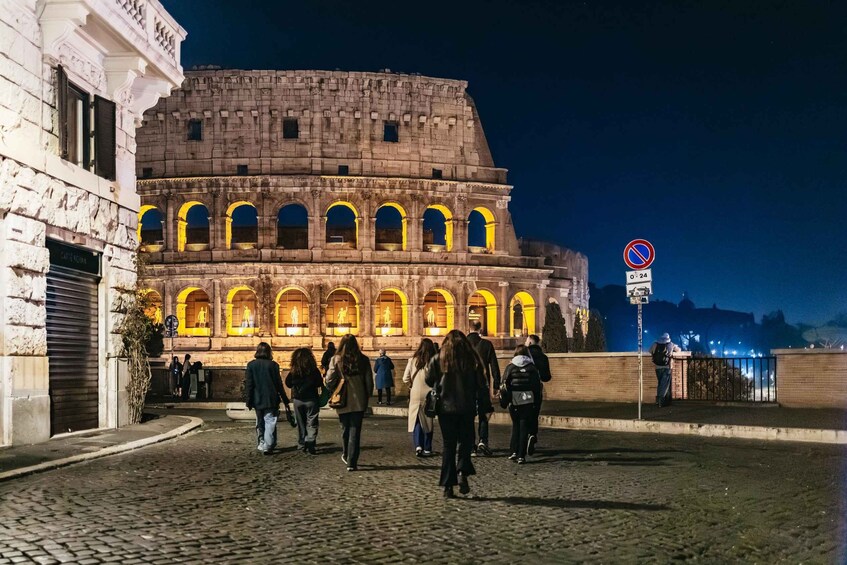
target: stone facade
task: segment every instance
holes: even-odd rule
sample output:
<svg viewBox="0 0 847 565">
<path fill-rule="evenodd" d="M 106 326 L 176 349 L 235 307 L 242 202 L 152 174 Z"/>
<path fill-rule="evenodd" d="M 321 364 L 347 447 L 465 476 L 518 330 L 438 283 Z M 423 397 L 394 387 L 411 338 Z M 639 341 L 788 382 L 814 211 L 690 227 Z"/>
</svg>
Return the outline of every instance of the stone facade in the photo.
<svg viewBox="0 0 847 565">
<path fill-rule="evenodd" d="M 521 253 L 508 208 L 512 187 L 506 183 L 506 171 L 494 165 L 476 109 L 463 81 L 400 74 L 315 71 L 245 71 L 203 70 L 187 72 L 182 88 L 145 113 L 138 135 L 138 189 L 142 200 L 141 239 L 149 261 L 147 285 L 161 305 L 155 316 L 177 315 L 180 325 L 173 351 L 199 352 L 204 363 L 219 366 L 244 364 L 260 339 L 286 351 L 298 346 L 323 347 L 327 341 L 349 331 L 358 335 L 364 349 L 412 350 L 423 336 L 440 336 L 453 328 L 466 330 L 471 319 L 480 319 L 498 347 L 510 347 L 523 335 L 542 331 L 545 303 L 558 300 L 571 326 L 574 309 L 588 307 L 587 260 L 580 254 L 548 244 L 527 247 L 530 253 Z M 300 223 L 286 223 L 290 205 L 300 213 Z M 339 210 L 348 215 L 348 220 L 333 218 Z"/>
<path fill-rule="evenodd" d="M 46 241 L 59 241 L 100 254 L 98 352 L 98 421 L 100 427 L 118 426 L 118 400 L 124 393 L 115 387 L 120 337 L 113 332 L 121 320 L 116 305 L 119 290 L 134 287 L 138 197 L 135 191 L 135 130 L 145 109 L 183 80 L 179 62 L 179 44 L 186 35 L 156 0 L 89 0 L 65 1 L 8 0 L 0 4 L 0 431 L 0 445 L 45 441 L 51 434 L 51 389 L 47 331 L 48 305 L 47 274 L 52 265 Z M 59 120 L 59 72 L 91 102 L 97 96 L 115 105 L 113 138 L 114 181 L 94 174 L 100 163 L 81 166 L 63 158 Z M 87 124 L 87 108 L 81 103 L 80 123 Z M 87 131 L 79 134 L 87 144 Z M 97 160 L 108 162 L 104 152 Z"/>
</svg>

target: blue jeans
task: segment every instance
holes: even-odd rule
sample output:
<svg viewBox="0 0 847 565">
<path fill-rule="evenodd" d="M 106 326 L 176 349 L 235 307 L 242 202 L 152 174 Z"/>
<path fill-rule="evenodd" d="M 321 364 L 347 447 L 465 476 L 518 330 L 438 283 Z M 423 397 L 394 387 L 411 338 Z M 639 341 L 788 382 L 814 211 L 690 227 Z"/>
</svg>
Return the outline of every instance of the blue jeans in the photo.
<svg viewBox="0 0 847 565">
<path fill-rule="evenodd" d="M 433 432 L 426 433 L 424 432 L 419 420 L 415 424 L 412 434 L 414 443 L 416 448 L 420 448 L 431 453 L 432 449 Z"/>
<path fill-rule="evenodd" d="M 276 447 L 277 439 L 276 427 L 279 414 L 279 409 L 263 409 L 255 408 L 256 418 L 257 441 L 259 446 L 264 445 L 265 450 L 270 450 Z"/>
<path fill-rule="evenodd" d="M 656 367 L 657 385 L 656 403 L 660 406 L 665 406 L 671 404 L 671 371 L 670 367 Z"/>
</svg>

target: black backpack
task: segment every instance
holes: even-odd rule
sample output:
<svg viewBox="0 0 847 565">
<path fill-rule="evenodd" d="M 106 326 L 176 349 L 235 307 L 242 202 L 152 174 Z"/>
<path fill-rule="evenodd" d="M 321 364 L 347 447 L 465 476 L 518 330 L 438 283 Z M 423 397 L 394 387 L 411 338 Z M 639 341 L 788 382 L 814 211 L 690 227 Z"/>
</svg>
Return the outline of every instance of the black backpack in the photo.
<svg viewBox="0 0 847 565">
<path fill-rule="evenodd" d="M 657 366 L 669 366 L 671 359 L 671 354 L 670 352 L 671 348 L 670 344 L 657 344 L 656 348 L 652 354 L 652 362 Z"/>
</svg>

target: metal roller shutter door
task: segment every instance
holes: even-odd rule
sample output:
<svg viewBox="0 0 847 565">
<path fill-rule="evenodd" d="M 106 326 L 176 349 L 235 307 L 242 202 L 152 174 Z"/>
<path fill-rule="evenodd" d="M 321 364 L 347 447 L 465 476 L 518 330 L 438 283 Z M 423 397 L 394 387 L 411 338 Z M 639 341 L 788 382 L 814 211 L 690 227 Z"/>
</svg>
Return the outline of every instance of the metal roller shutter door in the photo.
<svg viewBox="0 0 847 565">
<path fill-rule="evenodd" d="M 99 423 L 98 412 L 98 384 L 99 380 L 98 361 L 98 277 L 53 264 L 47 275 L 47 350 L 49 361 L 49 374 L 51 406 L 51 434 L 55 434 L 97 428 Z"/>
</svg>

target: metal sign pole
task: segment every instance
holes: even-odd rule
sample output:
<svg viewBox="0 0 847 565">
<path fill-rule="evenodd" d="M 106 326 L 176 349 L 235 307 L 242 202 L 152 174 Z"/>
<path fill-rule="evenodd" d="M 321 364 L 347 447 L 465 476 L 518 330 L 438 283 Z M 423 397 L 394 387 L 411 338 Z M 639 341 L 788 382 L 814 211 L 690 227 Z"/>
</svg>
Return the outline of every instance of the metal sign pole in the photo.
<svg viewBox="0 0 847 565">
<path fill-rule="evenodd" d="M 642 305 L 640 301 L 637 306 L 638 310 L 638 350 L 639 372 L 639 389 L 638 394 L 639 398 L 638 405 L 638 420 L 642 419 L 643 386 L 643 344 L 642 321 Z"/>
</svg>

